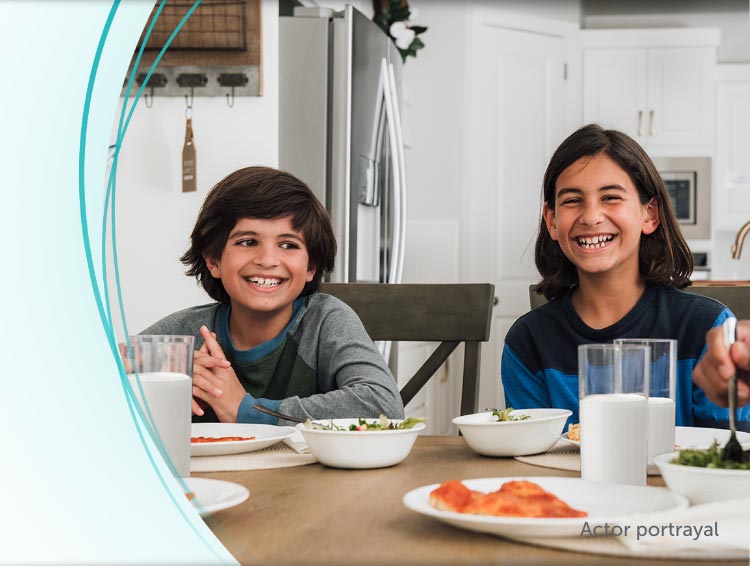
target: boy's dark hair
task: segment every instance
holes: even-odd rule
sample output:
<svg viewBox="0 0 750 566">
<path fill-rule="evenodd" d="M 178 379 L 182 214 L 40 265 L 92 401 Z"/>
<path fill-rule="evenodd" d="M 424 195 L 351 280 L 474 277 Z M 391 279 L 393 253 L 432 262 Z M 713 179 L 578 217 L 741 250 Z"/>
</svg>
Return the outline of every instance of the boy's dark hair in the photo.
<svg viewBox="0 0 750 566">
<path fill-rule="evenodd" d="M 579 129 L 562 142 L 553 155 L 545 172 L 543 184 L 543 200 L 551 210 L 555 210 L 555 192 L 557 179 L 566 168 L 582 157 L 593 157 L 602 153 L 608 156 L 628 174 L 638 191 L 641 203 L 646 205 L 654 197 L 657 203 L 659 220 L 658 228 L 649 235 L 641 234 L 639 254 L 639 269 L 647 284 L 661 284 L 678 288 L 683 288 L 690 284 L 689 277 L 693 269 L 692 256 L 679 228 L 665 185 L 652 161 L 638 143 L 624 133 L 614 130 L 605 130 L 597 124 L 589 124 Z M 578 282 L 578 274 L 575 266 L 563 253 L 557 241 L 552 240 L 542 216 L 535 248 L 535 263 L 543 279 L 534 289 L 549 300 L 563 296 L 569 288 Z"/>
<path fill-rule="evenodd" d="M 216 301 L 228 304 L 230 299 L 220 279 L 214 278 L 206 265 L 204 255 L 216 259 L 220 258 L 231 232 L 241 218 L 273 219 L 290 216 L 293 228 L 301 232 L 304 238 L 308 253 L 310 267 L 317 269 L 313 279 L 306 284 L 300 296 L 306 296 L 317 291 L 322 277 L 333 269 L 336 252 L 336 242 L 328 213 L 306 184 L 289 173 L 266 167 L 246 167 L 233 172 L 221 180 L 209 191 L 198 215 L 191 237 L 191 246 L 179 260 L 188 267 L 186 274 L 195 277 L 209 295 Z"/>
</svg>

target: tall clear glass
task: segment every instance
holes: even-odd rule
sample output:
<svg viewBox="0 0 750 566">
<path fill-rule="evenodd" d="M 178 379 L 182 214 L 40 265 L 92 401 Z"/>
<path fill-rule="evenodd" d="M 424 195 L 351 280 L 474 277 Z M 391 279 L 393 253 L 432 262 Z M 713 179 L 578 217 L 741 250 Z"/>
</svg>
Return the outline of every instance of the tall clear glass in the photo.
<svg viewBox="0 0 750 566">
<path fill-rule="evenodd" d="M 190 470 L 190 456 L 192 377 L 194 342 L 194 336 L 156 335 L 138 335 L 130 337 L 130 351 L 125 344 L 120 344 L 120 350 L 132 388 L 147 422 L 148 428 L 153 431 L 152 438 L 164 457 L 173 464 L 176 475 L 188 478 Z"/>
<path fill-rule="evenodd" d="M 586 344 L 578 347 L 579 369 L 579 413 L 581 425 L 581 479 L 601 482 L 645 485 L 647 473 L 648 423 L 648 402 L 650 363 L 650 347 L 638 345 L 602 344 Z"/>
<path fill-rule="evenodd" d="M 649 465 L 653 464 L 653 458 L 658 454 L 674 451 L 675 441 L 675 429 L 677 341 L 672 339 L 648 339 L 635 338 L 614 340 L 615 344 L 642 345 L 651 347 L 650 381 L 648 402 L 649 414 L 649 430 L 648 461 Z"/>
</svg>

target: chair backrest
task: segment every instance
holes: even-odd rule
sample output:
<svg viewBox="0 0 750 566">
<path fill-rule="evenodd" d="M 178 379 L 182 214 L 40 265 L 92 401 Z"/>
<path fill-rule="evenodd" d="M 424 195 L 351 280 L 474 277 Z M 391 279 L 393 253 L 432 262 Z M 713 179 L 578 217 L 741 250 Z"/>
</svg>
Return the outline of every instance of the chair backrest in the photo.
<svg viewBox="0 0 750 566">
<path fill-rule="evenodd" d="M 405 406 L 429 380 L 461 342 L 465 343 L 463 378 L 461 401 L 461 414 L 477 412 L 481 343 L 489 340 L 494 294 L 494 284 L 381 284 L 359 283 L 323 283 L 319 291 L 335 296 L 347 304 L 357 313 L 370 337 L 375 341 L 395 341 L 442 342 L 400 391 Z"/>
<path fill-rule="evenodd" d="M 700 282 L 685 289 L 685 291 L 710 297 L 719 301 L 729 308 L 738 319 L 750 319 L 750 286 L 728 285 L 720 285 L 706 284 Z M 533 284 L 529 286 L 530 305 L 532 309 L 542 305 L 547 302 L 546 298 L 542 295 L 536 293 L 533 288 L 537 285 Z"/>
<path fill-rule="evenodd" d="M 538 284 L 530 284 L 529 287 L 529 291 L 530 305 L 531 309 L 536 308 L 548 302 L 544 295 L 536 293 L 534 289 Z"/>
<path fill-rule="evenodd" d="M 738 319 L 750 319 L 750 286 L 728 285 L 716 285 L 699 283 L 688 287 L 686 291 L 710 297 L 719 301 L 729 308 Z"/>
</svg>

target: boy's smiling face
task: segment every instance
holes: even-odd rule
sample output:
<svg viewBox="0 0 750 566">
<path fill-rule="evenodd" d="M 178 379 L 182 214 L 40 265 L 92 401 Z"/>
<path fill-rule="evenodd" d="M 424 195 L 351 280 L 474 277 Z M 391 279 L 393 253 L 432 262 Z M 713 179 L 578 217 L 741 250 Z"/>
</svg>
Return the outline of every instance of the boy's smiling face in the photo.
<svg viewBox="0 0 750 566">
<path fill-rule="evenodd" d="M 291 316 L 293 302 L 301 293 L 306 283 L 311 281 L 315 274 L 315 267 L 309 264 L 309 257 L 303 234 L 293 228 L 291 216 L 272 219 L 241 218 L 230 233 L 220 258 L 205 258 L 207 266 L 212 276 L 220 279 L 230 299 L 233 311 L 243 311 L 250 315 L 263 313 Z"/>
</svg>

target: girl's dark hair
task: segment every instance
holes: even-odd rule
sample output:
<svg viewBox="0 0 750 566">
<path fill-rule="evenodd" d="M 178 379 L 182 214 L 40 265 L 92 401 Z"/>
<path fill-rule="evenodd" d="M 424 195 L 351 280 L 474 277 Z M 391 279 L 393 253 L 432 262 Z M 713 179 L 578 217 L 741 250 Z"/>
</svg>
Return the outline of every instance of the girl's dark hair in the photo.
<svg viewBox="0 0 750 566">
<path fill-rule="evenodd" d="M 658 208 L 659 224 L 656 230 L 648 235 L 641 233 L 639 255 L 639 269 L 647 284 L 661 284 L 678 288 L 683 288 L 690 284 L 689 277 L 693 269 L 693 260 L 686 242 L 682 235 L 663 181 L 652 161 L 638 143 L 624 133 L 614 130 L 605 130 L 597 124 L 589 124 L 579 129 L 562 142 L 553 155 L 545 172 L 543 184 L 543 201 L 551 210 L 555 210 L 555 192 L 557 179 L 565 169 L 582 157 L 593 157 L 603 153 L 613 160 L 628 174 L 638 191 L 641 203 L 646 204 L 655 198 Z M 549 300 L 563 296 L 570 287 L 578 283 L 578 274 L 575 266 L 563 253 L 557 241 L 552 240 L 542 216 L 535 248 L 535 263 L 543 279 L 534 289 Z"/>
<path fill-rule="evenodd" d="M 231 173 L 216 184 L 207 195 L 199 213 L 191 237 L 191 246 L 179 260 L 188 267 L 186 274 L 195 277 L 199 283 L 214 300 L 229 304 L 229 297 L 220 279 L 214 278 L 208 270 L 204 256 L 216 259 L 220 258 L 231 232 L 241 218 L 275 219 L 291 215 L 293 228 L 302 233 L 308 251 L 310 268 L 314 267 L 316 272 L 312 280 L 306 284 L 300 296 L 306 296 L 317 291 L 322 277 L 333 269 L 336 252 L 336 243 L 328 213 L 306 184 L 289 173 L 266 167 L 247 167 Z"/>
</svg>

